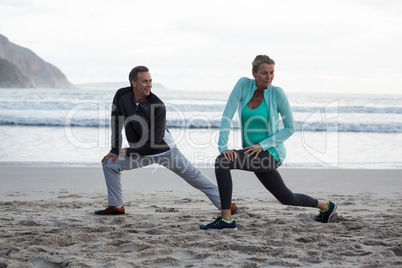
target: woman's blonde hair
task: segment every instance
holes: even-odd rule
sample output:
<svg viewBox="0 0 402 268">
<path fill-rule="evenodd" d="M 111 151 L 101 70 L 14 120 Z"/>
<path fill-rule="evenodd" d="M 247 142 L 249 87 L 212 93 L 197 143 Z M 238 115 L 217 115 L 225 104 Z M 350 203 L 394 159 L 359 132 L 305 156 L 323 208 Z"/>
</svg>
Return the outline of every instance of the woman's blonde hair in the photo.
<svg viewBox="0 0 402 268">
<path fill-rule="evenodd" d="M 256 73 L 257 73 L 259 66 L 264 63 L 271 64 L 275 65 L 275 61 L 268 56 L 266 55 L 257 55 L 253 61 L 252 64 L 252 70 Z"/>
</svg>

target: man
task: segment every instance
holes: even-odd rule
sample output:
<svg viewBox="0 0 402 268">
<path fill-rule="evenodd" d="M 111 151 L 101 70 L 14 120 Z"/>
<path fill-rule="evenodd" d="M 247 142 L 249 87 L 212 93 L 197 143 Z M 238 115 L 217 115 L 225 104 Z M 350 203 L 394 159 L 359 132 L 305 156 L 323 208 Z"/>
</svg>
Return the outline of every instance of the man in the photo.
<svg viewBox="0 0 402 268">
<path fill-rule="evenodd" d="M 160 164 L 171 170 L 197 189 L 203 192 L 217 208 L 221 209 L 218 187 L 187 160 L 181 153 L 176 146 L 170 133 L 166 128 L 166 109 L 164 104 L 156 95 L 151 92 L 152 80 L 148 68 L 144 66 L 136 66 L 129 74 L 130 87 L 122 88 L 117 91 L 113 100 L 113 105 L 111 117 L 112 139 L 112 150 L 101 159 L 108 192 L 108 205 L 106 209 L 94 212 L 95 214 L 104 216 L 119 215 L 125 215 L 125 209 L 123 202 L 121 184 L 121 171 L 138 168 L 152 164 Z M 121 133 L 123 126 L 130 147 L 121 149 L 122 143 L 122 137 Z M 237 213 L 237 209 L 233 203 L 233 214 Z"/>
</svg>

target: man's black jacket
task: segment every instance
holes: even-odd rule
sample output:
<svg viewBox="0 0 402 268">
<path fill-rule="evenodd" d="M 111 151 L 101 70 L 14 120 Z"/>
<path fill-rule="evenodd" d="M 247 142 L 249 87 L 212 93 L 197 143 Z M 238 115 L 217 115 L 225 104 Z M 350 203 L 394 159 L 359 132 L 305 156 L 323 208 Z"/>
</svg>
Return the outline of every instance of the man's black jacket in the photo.
<svg viewBox="0 0 402 268">
<path fill-rule="evenodd" d="M 170 149 L 164 139 L 166 124 L 166 108 L 163 102 L 155 95 L 151 92 L 147 98 L 136 105 L 135 98 L 132 87 L 126 87 L 118 90 L 114 96 L 111 117 L 111 126 L 112 134 L 111 153 L 119 154 L 119 151 L 122 145 L 122 137 L 121 132 L 124 124 L 126 136 L 130 146 L 127 150 L 127 156 L 134 153 L 142 155 L 150 155 L 162 153 Z"/>
</svg>

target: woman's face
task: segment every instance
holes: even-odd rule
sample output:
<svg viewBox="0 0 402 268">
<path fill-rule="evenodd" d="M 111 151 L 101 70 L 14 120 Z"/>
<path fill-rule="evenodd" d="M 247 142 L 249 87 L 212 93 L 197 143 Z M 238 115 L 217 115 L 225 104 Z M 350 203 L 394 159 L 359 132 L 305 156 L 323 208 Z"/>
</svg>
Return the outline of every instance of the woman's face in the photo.
<svg viewBox="0 0 402 268">
<path fill-rule="evenodd" d="M 261 63 L 263 64 L 259 65 L 258 70 L 256 73 L 254 71 L 252 72 L 255 79 L 256 84 L 258 88 L 262 88 L 264 89 L 271 85 L 272 82 L 274 78 L 274 64 Z"/>
</svg>

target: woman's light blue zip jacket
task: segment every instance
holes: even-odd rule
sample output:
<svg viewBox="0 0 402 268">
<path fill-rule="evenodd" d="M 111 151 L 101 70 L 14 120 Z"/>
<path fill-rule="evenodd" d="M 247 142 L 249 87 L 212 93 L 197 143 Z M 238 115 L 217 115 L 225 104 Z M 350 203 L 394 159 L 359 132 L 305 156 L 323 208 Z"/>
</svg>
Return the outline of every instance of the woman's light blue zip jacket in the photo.
<svg viewBox="0 0 402 268">
<path fill-rule="evenodd" d="M 286 149 L 283 143 L 286 140 L 295 132 L 294 119 L 290 107 L 289 102 L 283 90 L 279 87 L 271 85 L 264 90 L 264 100 L 267 106 L 268 112 L 268 138 L 259 143 L 264 151 L 269 148 L 273 148 L 277 154 L 281 163 L 283 162 L 286 156 Z M 237 109 L 240 121 L 241 119 L 241 114 L 244 108 L 253 96 L 257 87 L 254 80 L 242 76 L 236 84 L 229 97 L 222 117 L 218 144 L 218 148 L 220 153 L 228 149 L 227 145 L 231 122 Z M 284 128 L 279 130 L 280 115 L 282 119 Z M 241 134 L 243 138 L 243 129 L 241 129 Z"/>
</svg>

